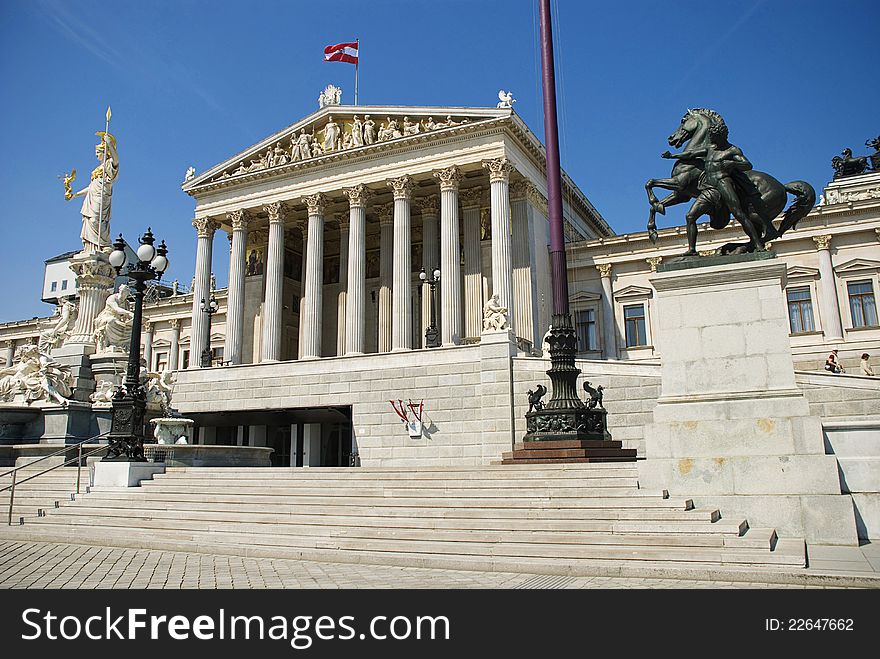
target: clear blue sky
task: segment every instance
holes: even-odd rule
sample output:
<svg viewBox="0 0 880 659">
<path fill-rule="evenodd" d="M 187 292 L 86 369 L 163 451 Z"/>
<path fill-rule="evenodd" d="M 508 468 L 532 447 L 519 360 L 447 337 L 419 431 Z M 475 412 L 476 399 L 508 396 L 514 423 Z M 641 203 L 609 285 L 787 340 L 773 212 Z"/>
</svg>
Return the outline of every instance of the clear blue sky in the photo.
<svg viewBox="0 0 880 659">
<path fill-rule="evenodd" d="M 83 177 L 94 165 L 94 131 L 102 129 L 105 106 L 113 106 L 112 132 L 118 136 L 121 168 L 114 194 L 112 230 L 134 240 L 148 225 L 171 246 L 170 276 L 188 284 L 194 267 L 195 235 L 190 223 L 194 204 L 178 187 L 189 164 L 200 172 L 315 110 L 317 93 L 330 81 L 344 88 L 343 102 L 352 102 L 353 66 L 321 61 L 323 45 L 357 38 L 361 39 L 360 100 L 366 104 L 495 106 L 499 87 L 514 91 L 517 111 L 542 139 L 536 2 L 529 0 L 319 2 L 155 0 L 144 2 L 5 0 L 0 5 L 0 87 L 3 91 L 0 184 L 4 205 L 0 231 L 0 322 L 51 313 L 39 300 L 44 258 L 79 247 L 79 201 L 64 202 L 59 174 L 75 166 Z M 877 52 L 880 4 L 874 0 L 605 1 L 558 0 L 557 61 L 563 165 L 617 232 L 643 230 L 647 212 L 643 181 L 668 175 L 670 164 L 658 157 L 687 107 L 712 107 L 726 117 L 733 140 L 757 166 L 784 181 L 802 177 L 820 189 L 831 176 L 830 159 L 846 146 L 864 154 L 864 141 L 880 133 Z M 662 218 L 666 226 L 683 222 L 683 205 Z M 221 286 L 227 275 L 220 257 L 215 264 Z"/>
</svg>

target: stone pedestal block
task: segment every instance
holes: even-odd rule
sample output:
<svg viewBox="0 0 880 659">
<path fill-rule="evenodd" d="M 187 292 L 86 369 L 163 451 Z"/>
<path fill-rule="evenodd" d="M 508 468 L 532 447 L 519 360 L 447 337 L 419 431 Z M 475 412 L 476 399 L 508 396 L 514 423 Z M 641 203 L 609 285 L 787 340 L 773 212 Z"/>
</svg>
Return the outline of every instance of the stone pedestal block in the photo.
<svg viewBox="0 0 880 659">
<path fill-rule="evenodd" d="M 156 473 L 165 473 L 165 463 L 134 462 L 112 461 L 98 461 L 93 463 L 94 471 L 92 477 L 92 484 L 97 487 L 137 487 L 142 480 L 151 480 Z"/>
<path fill-rule="evenodd" d="M 95 346 L 87 343 L 74 343 L 68 342 L 52 351 L 52 359 L 69 368 L 72 376 L 71 385 L 71 399 L 83 402 L 88 402 L 90 396 L 95 390 L 96 383 L 90 358 L 95 352 Z"/>
<path fill-rule="evenodd" d="M 651 280 L 657 292 L 658 323 L 663 347 L 661 392 L 652 423 L 646 430 L 646 459 L 639 467 L 641 488 L 669 490 L 670 494 L 692 497 L 696 505 L 720 506 L 724 516 L 746 516 L 753 526 L 774 526 L 781 536 L 799 536 L 813 542 L 855 545 L 857 537 L 851 496 L 841 493 L 836 457 L 825 454 L 820 418 L 810 415 L 808 403 L 795 384 L 784 295 L 785 264 L 763 255 L 752 260 L 739 258 L 706 266 L 657 273 Z"/>
</svg>

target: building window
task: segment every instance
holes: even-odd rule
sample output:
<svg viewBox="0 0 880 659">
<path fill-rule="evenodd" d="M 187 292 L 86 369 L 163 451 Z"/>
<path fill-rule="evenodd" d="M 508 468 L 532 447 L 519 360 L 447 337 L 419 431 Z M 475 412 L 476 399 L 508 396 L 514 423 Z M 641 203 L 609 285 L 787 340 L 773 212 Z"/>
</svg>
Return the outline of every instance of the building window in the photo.
<svg viewBox="0 0 880 659">
<path fill-rule="evenodd" d="M 873 327 L 878 325 L 878 318 L 873 287 L 871 281 L 861 281 L 857 282 L 851 282 L 847 284 L 848 289 L 849 301 L 853 328 L 868 327 Z"/>
<path fill-rule="evenodd" d="M 788 309 L 791 332 L 795 334 L 812 332 L 815 330 L 809 286 L 787 290 Z"/>
<path fill-rule="evenodd" d="M 190 351 L 187 349 L 183 351 L 182 358 L 182 369 L 186 369 L 189 368 L 190 355 Z"/>
<path fill-rule="evenodd" d="M 51 292 L 55 292 L 57 289 L 57 281 L 53 281 L 52 283 L 51 281 L 51 286 L 50 288 Z"/>
<path fill-rule="evenodd" d="M 598 350 L 596 315 L 595 309 L 576 310 L 575 317 L 577 340 L 577 348 L 578 352 L 585 352 Z"/>
<path fill-rule="evenodd" d="M 61 285 L 61 290 L 63 291 L 67 289 L 68 280 L 62 280 Z"/>
<path fill-rule="evenodd" d="M 627 305 L 623 307 L 624 312 L 625 328 L 626 347 L 637 347 L 647 345 L 646 331 L 645 312 L 643 303 L 636 305 Z"/>
<path fill-rule="evenodd" d="M 163 352 L 157 353 L 156 360 L 156 371 L 161 372 L 168 369 L 168 353 Z"/>
<path fill-rule="evenodd" d="M 224 351 L 224 347 L 215 347 L 217 348 L 212 348 L 211 352 L 212 356 L 212 364 L 217 365 L 223 362 Z"/>
</svg>

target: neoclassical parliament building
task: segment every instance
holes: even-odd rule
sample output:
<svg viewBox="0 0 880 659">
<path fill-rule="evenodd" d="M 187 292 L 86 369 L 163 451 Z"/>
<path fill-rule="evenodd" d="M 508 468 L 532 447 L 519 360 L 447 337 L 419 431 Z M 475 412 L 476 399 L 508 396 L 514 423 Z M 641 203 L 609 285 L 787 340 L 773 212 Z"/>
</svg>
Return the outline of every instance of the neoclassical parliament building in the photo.
<svg viewBox="0 0 880 659">
<path fill-rule="evenodd" d="M 380 465 L 489 464 L 523 435 L 527 390 L 547 380 L 543 339 L 552 318 L 544 146 L 511 108 L 345 106 L 323 96 L 318 111 L 198 175 L 188 174 L 182 189 L 195 200 L 193 226 L 197 249 L 193 290 L 155 300 L 145 308 L 144 355 L 153 370 L 177 369 L 174 407 L 196 421 L 198 442 L 274 447 L 274 465 Z M 617 235 L 570 178 L 563 175 L 563 204 L 572 309 L 584 375 L 605 385 L 612 435 L 642 452 L 651 400 L 657 400 L 661 354 L 650 279 L 659 262 L 685 250 L 684 228 L 663 229 L 655 247 L 644 233 Z M 820 369 L 829 350 L 839 347 L 844 364 L 854 371 L 862 351 L 880 356 L 880 336 L 875 301 L 880 285 L 880 173 L 829 182 L 822 200 L 803 222 L 770 247 L 788 268 L 786 291 L 795 364 L 805 382 Z M 0 324 L 10 364 L 19 345 L 35 340 L 41 321 L 37 320 Z M 509 314 L 506 329 L 484 332 L 484 308 L 494 295 Z M 710 250 L 735 238 L 738 229 L 700 233 L 700 248 Z M 212 291 L 212 273 L 220 259 L 229 261 L 228 287 Z M 422 423 L 421 435 L 410 433 L 391 403 Z M 425 334 L 432 321 L 432 303 L 439 346 L 427 347 Z M 212 318 L 201 306 L 214 295 L 219 306 Z M 211 367 L 202 367 L 199 355 L 210 346 Z M 424 271 L 429 281 L 439 270 L 439 282 L 434 288 L 419 275 Z"/>
</svg>

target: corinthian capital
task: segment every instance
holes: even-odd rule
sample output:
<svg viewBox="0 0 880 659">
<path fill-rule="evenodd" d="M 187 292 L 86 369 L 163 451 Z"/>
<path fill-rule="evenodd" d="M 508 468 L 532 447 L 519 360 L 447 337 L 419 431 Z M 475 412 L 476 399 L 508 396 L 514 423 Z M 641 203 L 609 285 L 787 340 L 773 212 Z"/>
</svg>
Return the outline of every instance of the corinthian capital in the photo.
<svg viewBox="0 0 880 659">
<path fill-rule="evenodd" d="M 438 216 L 440 209 L 439 199 L 436 194 L 420 198 L 417 203 L 423 215 L 432 216 Z"/>
<path fill-rule="evenodd" d="M 411 199 L 414 186 L 414 184 L 410 176 L 406 175 L 387 181 L 387 185 L 392 189 L 394 199 L 403 199 L 407 200 Z"/>
<path fill-rule="evenodd" d="M 343 193 L 348 197 L 350 207 L 355 208 L 365 208 L 368 201 L 373 195 L 373 193 L 365 184 L 359 184 L 352 187 L 346 188 L 343 189 Z"/>
<path fill-rule="evenodd" d="M 595 265 L 600 274 L 601 278 L 608 278 L 611 276 L 612 266 L 612 263 L 601 264 Z"/>
<path fill-rule="evenodd" d="M 264 205 L 264 210 L 267 212 L 270 223 L 278 223 L 282 222 L 282 206 L 281 202 L 275 202 Z"/>
<path fill-rule="evenodd" d="M 440 187 L 441 191 L 450 191 L 458 189 L 462 176 L 458 167 L 454 166 L 434 172 L 433 177 L 439 180 Z"/>
<path fill-rule="evenodd" d="M 652 272 L 657 272 L 657 267 L 662 261 L 663 256 L 657 256 L 655 257 L 650 257 L 645 260 L 649 265 Z"/>
<path fill-rule="evenodd" d="M 830 243 L 832 239 L 832 235 L 828 235 L 814 236 L 812 240 L 816 243 L 817 250 L 828 250 L 830 247 Z"/>
<path fill-rule="evenodd" d="M 467 188 L 460 191 L 460 197 L 462 208 L 478 208 L 481 206 L 483 198 L 483 191 L 481 187 L 475 187 Z"/>
<path fill-rule="evenodd" d="M 350 215 L 347 213 L 340 212 L 335 214 L 334 218 L 337 222 L 339 226 L 340 231 L 348 231 L 350 227 Z"/>
<path fill-rule="evenodd" d="M 308 215 L 322 215 L 328 203 L 328 198 L 321 192 L 303 197 L 303 201 L 307 207 Z"/>
<path fill-rule="evenodd" d="M 214 220 L 209 217 L 202 218 L 193 219 L 192 224 L 197 231 L 198 238 L 206 238 L 211 239 L 219 226 Z"/>
<path fill-rule="evenodd" d="M 227 213 L 227 220 L 231 223 L 233 230 L 245 230 L 247 227 L 249 219 L 247 212 L 243 209 L 238 209 Z"/>
<path fill-rule="evenodd" d="M 530 181 L 524 179 L 515 181 L 510 184 L 510 195 L 511 199 L 517 199 L 521 200 L 526 198 L 532 194 L 533 190 L 536 192 L 535 187 Z"/>
<path fill-rule="evenodd" d="M 375 211 L 381 225 L 392 223 L 393 213 L 393 204 L 387 203 L 386 204 L 376 205 Z"/>
<path fill-rule="evenodd" d="M 181 322 L 179 318 L 174 318 L 169 321 L 170 326 L 172 330 L 179 330 L 181 326 Z"/>
<path fill-rule="evenodd" d="M 483 162 L 483 167 L 489 170 L 489 174 L 490 182 L 509 181 L 509 176 L 516 169 L 511 161 L 505 157 L 499 158 Z"/>
</svg>

